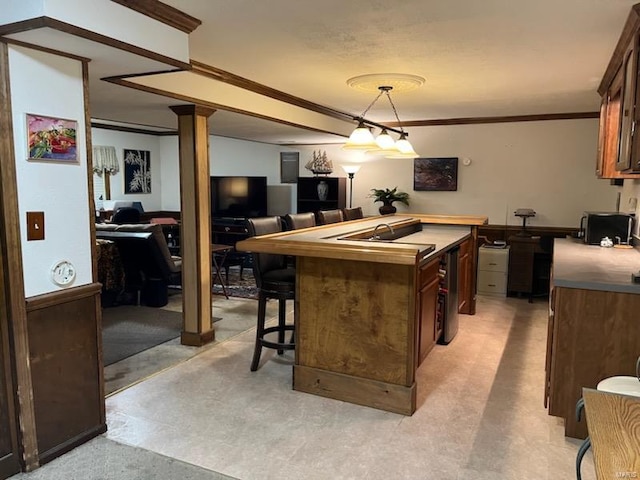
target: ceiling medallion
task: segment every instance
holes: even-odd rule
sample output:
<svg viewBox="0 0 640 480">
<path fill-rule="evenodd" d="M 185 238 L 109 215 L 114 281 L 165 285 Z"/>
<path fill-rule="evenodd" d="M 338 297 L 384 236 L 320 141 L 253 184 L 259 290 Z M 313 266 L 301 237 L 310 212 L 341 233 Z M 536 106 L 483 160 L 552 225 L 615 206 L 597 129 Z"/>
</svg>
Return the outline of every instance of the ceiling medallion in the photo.
<svg viewBox="0 0 640 480">
<path fill-rule="evenodd" d="M 364 92 L 378 92 L 380 86 L 387 86 L 392 87 L 394 93 L 410 91 L 418 88 L 424 84 L 425 78 L 415 75 L 395 73 L 382 73 L 380 74 L 369 74 L 353 77 L 347 80 L 347 84 L 351 87 Z"/>
</svg>

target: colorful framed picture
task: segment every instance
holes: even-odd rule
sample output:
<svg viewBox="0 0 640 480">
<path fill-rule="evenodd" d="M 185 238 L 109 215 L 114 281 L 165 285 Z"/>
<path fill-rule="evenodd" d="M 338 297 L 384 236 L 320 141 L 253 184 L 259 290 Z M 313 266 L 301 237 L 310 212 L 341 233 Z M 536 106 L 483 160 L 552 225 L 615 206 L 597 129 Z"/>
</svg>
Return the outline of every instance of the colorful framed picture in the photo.
<svg viewBox="0 0 640 480">
<path fill-rule="evenodd" d="M 414 191 L 457 191 L 458 157 L 451 157 L 449 158 L 416 158 L 414 161 Z"/>
<path fill-rule="evenodd" d="M 28 160 L 73 163 L 78 163 L 78 157 L 76 149 L 76 143 L 77 121 L 59 118 L 27 113 L 26 116 L 28 151 Z"/>
<path fill-rule="evenodd" d="M 150 156 L 150 151 L 128 149 L 124 149 L 124 194 L 147 194 L 151 193 L 151 179 Z"/>
</svg>

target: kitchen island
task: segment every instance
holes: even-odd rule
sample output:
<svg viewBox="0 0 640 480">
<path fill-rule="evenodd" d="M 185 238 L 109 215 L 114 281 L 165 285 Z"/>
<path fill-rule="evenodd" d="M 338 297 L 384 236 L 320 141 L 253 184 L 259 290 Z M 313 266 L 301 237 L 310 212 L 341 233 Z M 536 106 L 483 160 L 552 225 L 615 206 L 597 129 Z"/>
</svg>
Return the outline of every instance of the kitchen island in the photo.
<svg viewBox="0 0 640 480">
<path fill-rule="evenodd" d="M 554 245 L 552 285 L 549 310 L 546 363 L 545 402 L 550 415 L 561 417 L 565 419 L 565 435 L 577 438 L 586 438 L 587 427 L 584 419 L 578 422 L 575 416 L 576 401 L 582 396 L 582 387 L 595 388 L 603 378 L 620 375 L 635 375 L 636 360 L 640 352 L 640 284 L 633 284 L 630 274 L 640 272 L 640 252 L 635 249 L 604 248 L 568 238 L 555 240 Z"/>
<path fill-rule="evenodd" d="M 475 277 L 477 226 L 486 223 L 486 217 L 452 217 L 417 215 L 393 215 L 364 219 L 251 238 L 237 244 L 238 250 L 292 255 L 296 256 L 296 346 L 293 389 L 399 413 L 410 415 L 416 410 L 415 371 L 438 339 L 442 326 L 438 318 L 438 290 L 443 257 L 451 249 L 460 248 L 460 283 L 471 282 L 471 287 L 463 296 L 462 307 L 475 311 Z M 375 233 L 380 239 L 369 240 Z"/>
</svg>

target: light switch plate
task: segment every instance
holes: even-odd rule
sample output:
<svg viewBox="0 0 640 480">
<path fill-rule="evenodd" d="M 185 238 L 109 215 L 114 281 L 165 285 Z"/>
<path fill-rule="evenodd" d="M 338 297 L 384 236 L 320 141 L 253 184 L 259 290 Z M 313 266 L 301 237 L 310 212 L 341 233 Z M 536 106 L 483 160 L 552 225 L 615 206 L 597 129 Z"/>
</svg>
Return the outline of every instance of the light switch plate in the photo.
<svg viewBox="0 0 640 480">
<path fill-rule="evenodd" d="M 36 240 L 45 240 L 45 233 L 44 212 L 27 212 L 27 241 Z"/>
</svg>

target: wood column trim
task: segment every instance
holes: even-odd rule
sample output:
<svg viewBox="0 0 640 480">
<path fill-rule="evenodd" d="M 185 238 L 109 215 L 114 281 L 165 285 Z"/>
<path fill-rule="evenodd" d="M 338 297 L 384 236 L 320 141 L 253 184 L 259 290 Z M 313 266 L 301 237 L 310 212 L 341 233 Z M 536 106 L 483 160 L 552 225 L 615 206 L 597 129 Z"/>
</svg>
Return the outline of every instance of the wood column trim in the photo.
<svg viewBox="0 0 640 480">
<path fill-rule="evenodd" d="M 181 344 L 199 346 L 213 341 L 215 337 L 212 325 L 211 236 L 209 147 L 208 138 L 208 117 L 214 113 L 214 109 L 197 105 L 180 105 L 170 107 L 172 111 L 178 115 L 181 211 L 182 290 L 183 312 L 183 331 L 181 335 Z"/>
<path fill-rule="evenodd" d="M 19 213 L 17 201 L 17 187 L 11 101 L 9 62 L 9 50 L 6 43 L 0 43 L 0 82 L 0 130 L 4 133 L 0 139 L 0 184 L 0 209 L 1 213 L 0 246 L 2 250 L 3 269 L 6 273 L 7 282 L 2 293 L 6 296 L 7 314 L 12 339 L 16 376 L 16 392 L 18 415 L 21 433 L 21 440 L 24 468 L 28 471 L 38 467 L 38 453 L 34 407 L 32 394 L 33 390 L 29 360 L 29 349 L 22 260 Z"/>
<path fill-rule="evenodd" d="M 94 198 L 93 177 L 93 167 L 91 127 L 91 119 L 89 109 L 89 83 L 88 62 L 82 62 L 83 88 L 83 97 L 84 107 L 86 154 L 88 196 L 89 206 L 89 218 L 91 246 L 90 244 L 92 263 L 92 282 L 98 282 L 97 252 L 96 241 L 95 217 L 96 207 Z M 105 180 L 105 189 L 108 183 Z"/>
</svg>

